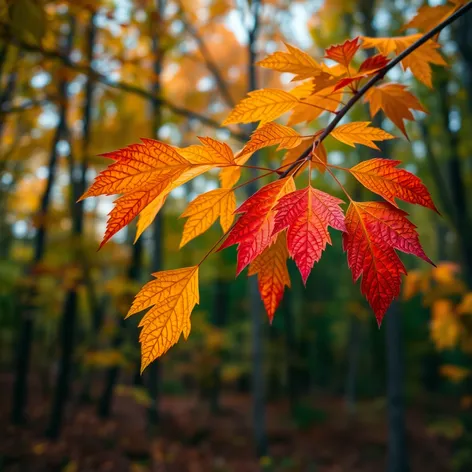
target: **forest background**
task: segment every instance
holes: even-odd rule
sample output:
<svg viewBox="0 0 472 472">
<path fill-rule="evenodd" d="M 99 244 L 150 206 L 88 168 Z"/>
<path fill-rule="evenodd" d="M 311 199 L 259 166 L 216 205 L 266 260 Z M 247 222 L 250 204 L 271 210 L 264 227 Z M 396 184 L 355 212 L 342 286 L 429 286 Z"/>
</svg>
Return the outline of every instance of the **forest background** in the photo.
<svg viewBox="0 0 472 472">
<path fill-rule="evenodd" d="M 234 279 L 236 251 L 229 249 L 214 256 L 201 270 L 200 304 L 192 315 L 192 335 L 140 375 L 137 321 L 123 319 L 133 298 L 153 271 L 194 265 L 222 233 L 217 226 L 179 250 L 184 208 L 200 193 L 219 187 L 218 173 L 201 176 L 172 192 L 162 213 L 134 245 L 136 226 L 127 227 L 97 253 L 113 198 L 104 197 L 75 203 L 107 161 L 99 155 L 151 136 L 181 147 L 196 143 L 196 136 L 212 136 L 239 150 L 251 132 L 247 127 L 224 128 L 220 125 L 232 107 L 252 88 L 289 88 L 292 76 L 256 67 L 253 63 L 289 43 L 320 59 L 325 48 L 357 36 L 396 36 L 424 2 L 358 0 L 317 1 L 251 0 L 130 0 L 70 1 L 0 0 L 0 470 L 12 471 L 312 471 L 467 471 L 472 467 L 472 221 L 470 188 L 472 173 L 472 49 L 472 32 L 465 16 L 441 34 L 442 52 L 450 67 L 434 69 L 432 90 L 397 68 L 388 74 L 411 89 L 430 113 L 415 113 L 416 122 L 407 122 L 409 141 L 386 119 L 381 126 L 399 138 L 384 145 L 378 156 L 396 159 L 427 183 L 442 216 L 415 207 L 411 215 L 435 269 L 409 256 L 403 258 L 408 271 L 400 299 L 392 306 L 380 331 L 372 312 L 352 281 L 338 237 L 314 269 L 305 289 L 292 263 L 289 268 L 293 283 L 270 326 L 256 290 L 244 275 Z M 327 145 L 330 163 L 350 166 L 374 156 L 367 148 L 352 148 L 332 140 Z M 260 165 L 273 166 L 284 154 L 271 147 L 259 153 Z M 339 190 L 320 175 L 312 182 L 336 195 Z M 369 121 L 367 109 L 360 104 L 351 113 L 354 120 Z M 300 129 L 316 131 L 328 119 L 323 115 Z M 243 169 L 242 182 L 251 176 Z"/>
</svg>

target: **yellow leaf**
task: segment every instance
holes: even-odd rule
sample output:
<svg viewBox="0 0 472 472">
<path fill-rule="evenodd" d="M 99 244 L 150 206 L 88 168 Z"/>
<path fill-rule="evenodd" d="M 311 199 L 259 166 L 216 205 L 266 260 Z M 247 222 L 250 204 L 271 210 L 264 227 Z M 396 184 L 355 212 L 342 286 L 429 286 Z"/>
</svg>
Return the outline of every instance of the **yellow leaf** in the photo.
<svg viewBox="0 0 472 472">
<path fill-rule="evenodd" d="M 235 161 L 237 165 L 223 168 L 220 172 L 219 179 L 220 177 L 221 186 L 224 188 L 230 188 L 234 186 L 239 180 L 241 175 L 241 166 L 245 164 L 250 157 L 251 157 L 252 153 L 244 154 L 240 153 L 235 157 Z"/>
<path fill-rule="evenodd" d="M 283 114 L 295 107 L 299 102 L 297 98 L 288 92 L 276 89 L 263 89 L 250 92 L 248 97 L 239 102 L 222 124 L 225 125 L 239 123 L 248 123 L 260 120 L 261 124 L 274 120 Z"/>
<path fill-rule="evenodd" d="M 427 86 L 432 88 L 432 77 L 431 64 L 446 66 L 448 65 L 437 50 L 440 46 L 434 40 L 429 40 L 414 51 L 400 62 L 405 70 L 410 69 L 413 75 Z M 409 36 L 385 38 L 379 38 L 363 37 L 362 48 L 375 48 L 380 52 L 385 55 L 392 53 L 399 55 L 419 39 L 423 36 L 420 34 L 409 35 Z"/>
<path fill-rule="evenodd" d="M 299 99 L 303 99 L 308 97 L 312 95 L 314 92 L 314 85 L 313 80 L 309 80 L 302 83 L 290 90 L 290 93 Z"/>
<path fill-rule="evenodd" d="M 300 144 L 301 140 L 300 134 L 291 128 L 281 125 L 274 122 L 270 122 L 257 129 L 252 133 L 251 138 L 241 152 L 241 154 L 252 153 L 262 148 L 278 144 L 277 150 L 294 148 Z"/>
<path fill-rule="evenodd" d="M 184 226 L 182 238 L 180 245 L 182 247 L 191 240 L 204 232 L 220 217 L 220 222 L 224 232 L 228 231 L 234 219 L 234 211 L 236 207 L 236 202 L 233 190 L 226 188 L 221 189 L 217 189 L 204 193 L 193 200 L 181 216 L 182 217 L 189 217 Z"/>
<path fill-rule="evenodd" d="M 138 219 L 136 230 L 135 243 L 144 231 L 153 221 L 163 206 L 168 195 L 168 193 L 160 195 L 155 199 L 139 214 Z"/>
<path fill-rule="evenodd" d="M 295 76 L 292 81 L 301 80 L 315 76 L 321 72 L 320 65 L 310 56 L 306 53 L 295 47 L 285 43 L 288 52 L 283 52 L 279 51 L 272 54 L 257 63 L 257 65 L 281 72 L 286 72 L 294 74 Z"/>
<path fill-rule="evenodd" d="M 382 141 L 395 138 L 393 135 L 381 129 L 373 127 L 369 127 L 370 122 L 354 122 L 338 126 L 331 132 L 331 136 L 339 141 L 355 148 L 355 144 L 361 144 L 378 150 L 379 148 L 375 145 L 374 141 Z"/>
<path fill-rule="evenodd" d="M 230 147 L 225 143 L 220 142 L 209 137 L 204 138 L 199 138 L 203 145 L 204 146 L 196 145 L 192 145 L 185 148 L 180 148 L 178 152 L 192 164 L 207 164 L 222 167 L 232 165 L 234 165 L 234 156 Z"/>
<path fill-rule="evenodd" d="M 195 305 L 199 303 L 198 278 L 198 265 L 186 268 L 158 272 L 151 275 L 157 279 L 147 283 L 136 296 L 126 318 L 145 309 L 152 307 L 144 316 L 138 326 L 142 328 L 139 339 L 141 344 L 141 372 L 154 360 L 163 354 L 179 340 L 181 333 L 187 338 L 190 332 L 190 315 Z"/>
<path fill-rule="evenodd" d="M 335 92 L 334 87 L 330 87 L 317 92 L 305 99 L 300 101 L 298 105 L 293 110 L 288 121 L 289 126 L 304 122 L 310 122 L 319 117 L 324 112 L 334 112 L 339 107 L 342 96 L 342 91 L 340 90 Z"/>
<path fill-rule="evenodd" d="M 440 23 L 453 13 L 456 10 L 462 6 L 468 0 L 454 0 L 454 5 L 449 4 L 432 6 L 425 5 L 419 8 L 415 16 L 400 29 L 404 31 L 411 28 L 426 32 L 430 30 Z"/>
<path fill-rule="evenodd" d="M 459 320 L 454 311 L 454 307 L 452 301 L 445 299 L 439 299 L 434 302 L 432 309 L 431 336 L 437 347 L 440 350 L 452 348 L 457 345 L 461 331 Z"/>
<path fill-rule="evenodd" d="M 170 192 L 174 189 L 194 178 L 204 173 L 213 167 L 212 165 L 199 165 L 184 172 L 174 181 L 169 184 L 163 192 L 146 207 L 140 212 L 138 219 L 135 242 L 153 221 L 164 204 Z"/>
</svg>

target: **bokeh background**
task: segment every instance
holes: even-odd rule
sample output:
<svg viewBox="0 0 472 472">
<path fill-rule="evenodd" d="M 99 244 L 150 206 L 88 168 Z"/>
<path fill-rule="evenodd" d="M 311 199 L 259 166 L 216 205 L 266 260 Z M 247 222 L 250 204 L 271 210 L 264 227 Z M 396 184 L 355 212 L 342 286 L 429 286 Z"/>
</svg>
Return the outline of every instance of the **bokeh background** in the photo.
<svg viewBox="0 0 472 472">
<path fill-rule="evenodd" d="M 409 86 L 431 113 L 418 113 L 408 125 L 409 143 L 387 119 L 381 126 L 400 137 L 383 148 L 383 156 L 401 160 L 405 168 L 418 174 L 430 188 L 443 217 L 422 208 L 407 208 L 437 269 L 409 256 L 401 257 L 409 270 L 400 299 L 392 306 L 381 329 L 351 278 L 337 234 L 304 288 L 291 261 L 292 285 L 270 327 L 253 284 L 243 274 L 235 280 L 235 253 L 232 248 L 211 256 L 201 270 L 201 303 L 192 315 L 192 334 L 139 376 L 138 319 L 122 320 L 133 298 L 154 271 L 195 264 L 221 235 L 218 225 L 178 251 L 183 220 L 178 218 L 190 200 L 219 185 L 217 172 L 200 177 L 173 192 L 153 226 L 133 245 L 135 226 L 130 225 L 97 253 L 113 198 L 88 199 L 81 205 L 74 202 L 108 161 L 98 155 L 138 141 L 142 137 L 155 137 L 181 147 L 196 142 L 196 136 L 212 136 L 240 150 L 248 128 L 219 128 L 231 107 L 252 88 L 288 88 L 292 76 L 254 67 L 252 62 L 291 43 L 321 59 L 325 47 L 355 36 L 394 36 L 423 2 L 399 0 L 263 0 L 0 0 L 0 471 L 222 472 L 271 471 L 351 472 L 472 471 L 472 220 L 470 190 L 472 171 L 472 38 L 469 15 L 440 34 L 449 68 L 435 70 L 433 91 L 397 68 L 388 76 Z M 331 140 L 327 144 L 330 162 L 349 166 L 373 156 L 366 148 L 353 149 Z M 263 166 L 277 167 L 284 155 L 271 148 L 258 155 Z M 297 126 L 308 135 L 330 119 L 323 114 L 317 121 Z M 336 195 L 337 189 L 325 176 L 314 176 L 314 184 Z M 353 120 L 369 120 L 368 110 L 360 103 L 351 114 Z"/>
</svg>

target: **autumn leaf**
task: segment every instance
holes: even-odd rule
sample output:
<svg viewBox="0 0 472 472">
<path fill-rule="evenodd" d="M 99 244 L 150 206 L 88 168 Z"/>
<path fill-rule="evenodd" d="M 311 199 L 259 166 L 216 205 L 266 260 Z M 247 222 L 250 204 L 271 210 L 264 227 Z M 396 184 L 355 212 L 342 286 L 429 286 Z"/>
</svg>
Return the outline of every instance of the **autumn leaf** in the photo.
<svg viewBox="0 0 472 472">
<path fill-rule="evenodd" d="M 428 6 L 430 5 L 424 5 L 419 8 L 413 18 L 408 22 L 402 26 L 401 31 L 404 31 L 408 29 L 416 29 L 425 32 L 429 31 L 443 21 L 463 5 L 465 4 L 467 0 L 454 0 L 453 2 L 442 5 Z"/>
<path fill-rule="evenodd" d="M 210 170 L 214 166 L 208 165 L 199 165 L 191 168 L 183 173 L 176 179 L 169 183 L 165 190 L 163 190 L 157 198 L 156 198 L 146 207 L 139 213 L 136 232 L 135 242 L 153 221 L 164 204 L 170 192 L 174 189 L 186 183 L 192 179 Z M 224 167 L 226 170 L 228 167 Z"/>
<path fill-rule="evenodd" d="M 134 144 L 122 149 L 102 155 L 117 161 L 110 165 L 97 176 L 93 183 L 80 199 L 82 200 L 91 196 L 110 195 L 137 190 L 143 191 L 174 179 L 190 167 L 189 162 L 176 151 L 173 147 L 158 141 L 146 139 L 142 144 Z"/>
<path fill-rule="evenodd" d="M 334 91 L 334 86 L 315 93 L 305 99 L 300 101 L 293 109 L 293 111 L 288 121 L 288 125 L 291 126 L 304 122 L 310 122 L 319 117 L 324 112 L 334 113 L 340 105 L 342 97 L 342 91 Z"/>
<path fill-rule="evenodd" d="M 438 212 L 433 202 L 429 191 L 419 178 L 413 174 L 403 169 L 395 168 L 402 162 L 388 159 L 377 158 L 361 162 L 350 169 L 351 174 L 363 185 L 373 192 L 378 194 L 395 206 L 397 206 L 394 198 L 397 198 L 413 204 L 418 204 Z"/>
<path fill-rule="evenodd" d="M 200 195 L 191 202 L 180 217 L 189 217 L 184 226 L 182 238 L 180 245 L 182 247 L 191 240 L 204 232 L 220 217 L 220 221 L 223 231 L 227 232 L 231 226 L 234 219 L 234 211 L 236 207 L 236 202 L 233 190 L 228 188 L 224 189 L 216 189 Z"/>
<path fill-rule="evenodd" d="M 321 173 L 324 173 L 326 169 L 327 159 L 327 152 L 325 147 L 323 143 L 319 143 L 314 150 L 312 148 L 311 157 L 311 164 L 312 168 L 315 169 Z M 282 163 L 282 168 L 285 169 L 289 167 L 289 165 L 296 161 L 306 150 L 311 145 L 312 147 L 312 138 L 303 140 L 296 148 L 290 149 L 284 156 Z M 308 166 L 308 162 L 306 162 L 300 167 L 300 171 L 304 170 Z"/>
<path fill-rule="evenodd" d="M 336 91 L 354 83 L 357 86 L 360 80 L 369 76 L 376 73 L 385 67 L 389 62 L 388 58 L 382 54 L 378 54 L 368 58 L 361 64 L 357 73 L 352 73 L 350 70 L 349 74 L 346 73 L 347 76 L 342 78 L 336 82 L 334 89 Z"/>
<path fill-rule="evenodd" d="M 413 75 L 427 86 L 432 88 L 432 77 L 431 64 L 446 66 L 448 65 L 438 51 L 440 46 L 434 40 L 429 40 L 403 59 L 401 63 L 405 70 L 410 69 Z M 363 37 L 362 48 L 376 48 L 380 52 L 386 56 L 393 52 L 396 56 L 400 54 L 422 37 L 421 33 L 407 36 L 379 38 Z"/>
<path fill-rule="evenodd" d="M 288 254 L 286 237 L 284 232 L 280 232 L 277 237 L 274 243 L 269 246 L 249 265 L 248 276 L 257 274 L 259 290 L 265 308 L 271 324 L 275 313 L 283 297 L 285 286 L 290 287 L 290 279 L 287 267 Z"/>
<path fill-rule="evenodd" d="M 249 159 L 252 155 L 252 153 L 242 154 L 240 151 L 235 157 L 235 165 L 227 167 L 222 168 L 219 175 L 220 182 L 222 188 L 230 188 L 234 186 L 239 180 L 241 175 L 241 166 L 245 164 Z"/>
<path fill-rule="evenodd" d="M 119 194 L 124 194 L 115 201 L 115 205 L 109 215 L 105 234 L 100 246 L 101 247 L 115 234 L 129 223 L 150 204 L 151 207 L 140 220 L 138 228 L 138 237 L 153 220 L 171 190 L 214 167 L 220 167 L 229 166 L 235 163 L 231 149 L 225 144 L 209 138 L 201 138 L 203 146 L 190 146 L 191 152 L 188 148 L 177 150 L 171 146 L 156 140 L 144 139 L 142 144 L 134 144 L 127 147 L 104 155 L 116 161 L 99 173 L 91 186 L 84 194 L 80 200 L 92 196 Z M 199 152 L 195 151 L 196 147 L 204 151 Z"/>
<path fill-rule="evenodd" d="M 343 248 L 347 253 L 348 265 L 351 270 L 354 282 L 362 275 L 361 291 L 373 309 L 379 326 L 385 313 L 392 302 L 400 294 L 401 275 L 406 274 L 406 270 L 394 249 L 415 255 L 430 263 L 421 246 L 414 225 L 406 218 L 407 213 L 385 202 L 351 202 L 346 215 L 346 231 L 343 235 Z"/>
<path fill-rule="evenodd" d="M 237 104 L 223 123 L 223 125 L 242 123 L 247 123 L 259 121 L 263 124 L 267 122 L 272 121 L 293 108 L 299 103 L 298 99 L 288 92 L 276 89 L 262 89 L 250 92 L 248 98 L 244 99 Z"/>
<path fill-rule="evenodd" d="M 150 363 L 163 354 L 178 341 L 182 332 L 186 340 L 190 332 L 190 315 L 195 305 L 199 303 L 198 278 L 198 266 L 159 272 L 152 274 L 156 279 L 146 283 L 136 297 L 126 317 L 130 316 L 148 308 L 151 308 L 143 317 L 138 326 L 142 328 L 139 339 L 141 344 L 141 373 Z"/>
<path fill-rule="evenodd" d="M 226 166 L 230 166 L 235 164 L 233 152 L 229 146 L 225 143 L 223 143 L 209 137 L 203 138 L 199 138 L 203 145 L 204 146 L 192 145 L 185 148 L 180 148 L 178 152 L 192 164 L 204 164 L 222 167 Z"/>
<path fill-rule="evenodd" d="M 286 72 L 294 74 L 296 76 L 291 81 L 303 80 L 317 75 L 321 70 L 319 65 L 313 58 L 303 51 L 286 43 L 287 52 L 278 51 L 270 55 L 261 61 L 257 62 L 256 64 L 262 67 L 282 72 Z"/>
<path fill-rule="evenodd" d="M 166 200 L 168 193 L 163 193 L 156 198 L 146 207 L 139 213 L 138 220 L 136 227 L 135 243 L 143 233 L 155 219 L 158 213 L 162 208 Z"/>
<path fill-rule="evenodd" d="M 298 132 L 289 127 L 273 122 L 269 122 L 260 127 L 253 132 L 250 139 L 241 152 L 241 154 L 252 153 L 262 148 L 278 144 L 277 150 L 290 149 L 298 146 L 301 142 L 301 138 Z"/>
<path fill-rule="evenodd" d="M 304 283 L 305 284 L 315 262 L 319 261 L 327 243 L 331 244 L 331 239 L 328 230 L 328 226 L 345 232 L 344 215 L 339 205 L 344 202 L 326 193 L 310 187 L 289 193 L 280 199 L 275 208 L 276 212 L 273 235 L 287 228 L 287 241 L 289 253 L 299 269 Z"/>
<path fill-rule="evenodd" d="M 369 103 L 370 108 L 370 112 L 372 119 L 381 109 L 389 119 L 401 130 L 404 135 L 408 138 L 403 120 L 409 120 L 413 121 L 415 118 L 410 110 L 426 111 L 416 97 L 407 90 L 406 86 L 394 83 L 387 83 L 376 87 L 372 87 L 365 95 L 364 102 Z"/>
<path fill-rule="evenodd" d="M 348 69 L 351 61 L 361 45 L 358 37 L 351 40 L 346 40 L 343 44 L 339 45 L 332 46 L 325 51 L 325 57 L 330 59 L 340 64 Z"/>
<path fill-rule="evenodd" d="M 245 201 L 235 212 L 241 215 L 229 233 L 226 239 L 219 249 L 221 250 L 238 243 L 237 275 L 272 243 L 274 238 L 272 234 L 274 226 L 275 213 L 273 209 L 278 200 L 286 194 L 295 190 L 295 185 L 292 177 L 286 177 L 275 181 L 263 187 Z"/>
<path fill-rule="evenodd" d="M 369 126 L 371 122 L 352 122 L 337 127 L 331 132 L 331 136 L 339 141 L 355 148 L 355 144 L 361 144 L 378 150 L 379 148 L 375 145 L 374 141 L 382 141 L 396 138 L 389 133 L 381 129 Z"/>
</svg>

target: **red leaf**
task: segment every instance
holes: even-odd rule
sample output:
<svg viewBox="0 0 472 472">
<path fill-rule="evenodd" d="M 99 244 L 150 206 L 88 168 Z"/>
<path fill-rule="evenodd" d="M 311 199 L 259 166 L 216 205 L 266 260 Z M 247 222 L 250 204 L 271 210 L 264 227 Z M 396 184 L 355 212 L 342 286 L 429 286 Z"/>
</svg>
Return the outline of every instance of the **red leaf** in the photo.
<svg viewBox="0 0 472 472">
<path fill-rule="evenodd" d="M 287 244 L 285 233 L 281 232 L 277 237 L 275 242 L 268 247 L 253 261 L 249 267 L 248 275 L 253 275 L 257 273 L 259 290 L 263 302 L 270 321 L 271 323 L 275 312 L 283 297 L 285 286 L 290 287 L 290 279 L 286 263 L 288 257 Z"/>
<path fill-rule="evenodd" d="M 230 231 L 227 238 L 221 246 L 219 251 L 234 244 L 238 244 L 237 275 L 272 243 L 274 239 L 273 233 L 275 213 L 272 209 L 281 197 L 295 189 L 295 185 L 292 177 L 287 177 L 273 182 L 261 188 L 237 209 L 236 212 L 242 214 L 236 223 Z"/>
<path fill-rule="evenodd" d="M 401 161 L 380 158 L 376 158 L 359 163 L 350 169 L 351 174 L 364 186 L 373 192 L 378 194 L 397 207 L 395 198 L 397 198 L 413 204 L 418 204 L 431 209 L 439 213 L 433 202 L 429 191 L 419 178 L 413 174 L 403 169 L 397 169 L 396 167 Z"/>
<path fill-rule="evenodd" d="M 332 46 L 325 51 L 326 53 L 325 57 L 330 59 L 348 68 L 351 61 L 353 57 L 360 47 L 359 37 L 357 37 L 352 40 L 348 40 L 343 43 L 344 44 Z"/>
<path fill-rule="evenodd" d="M 275 209 L 277 213 L 275 217 L 274 234 L 288 227 L 287 238 L 289 252 L 299 269 L 305 284 L 315 262 L 318 262 L 327 243 L 332 243 L 328 229 L 328 225 L 345 232 L 344 215 L 339 205 L 343 201 L 310 186 L 304 189 L 293 192 L 281 198 Z"/>
<path fill-rule="evenodd" d="M 346 216 L 346 231 L 343 235 L 343 247 L 347 254 L 348 264 L 355 282 L 362 274 L 361 291 L 374 311 L 379 327 L 385 313 L 393 300 L 400 294 L 401 275 L 406 274 L 406 270 L 394 249 L 416 255 L 426 261 L 432 263 L 423 250 L 413 224 L 406 218 L 407 213 L 385 202 L 368 202 L 364 203 L 352 202 L 348 209 Z"/>
</svg>

